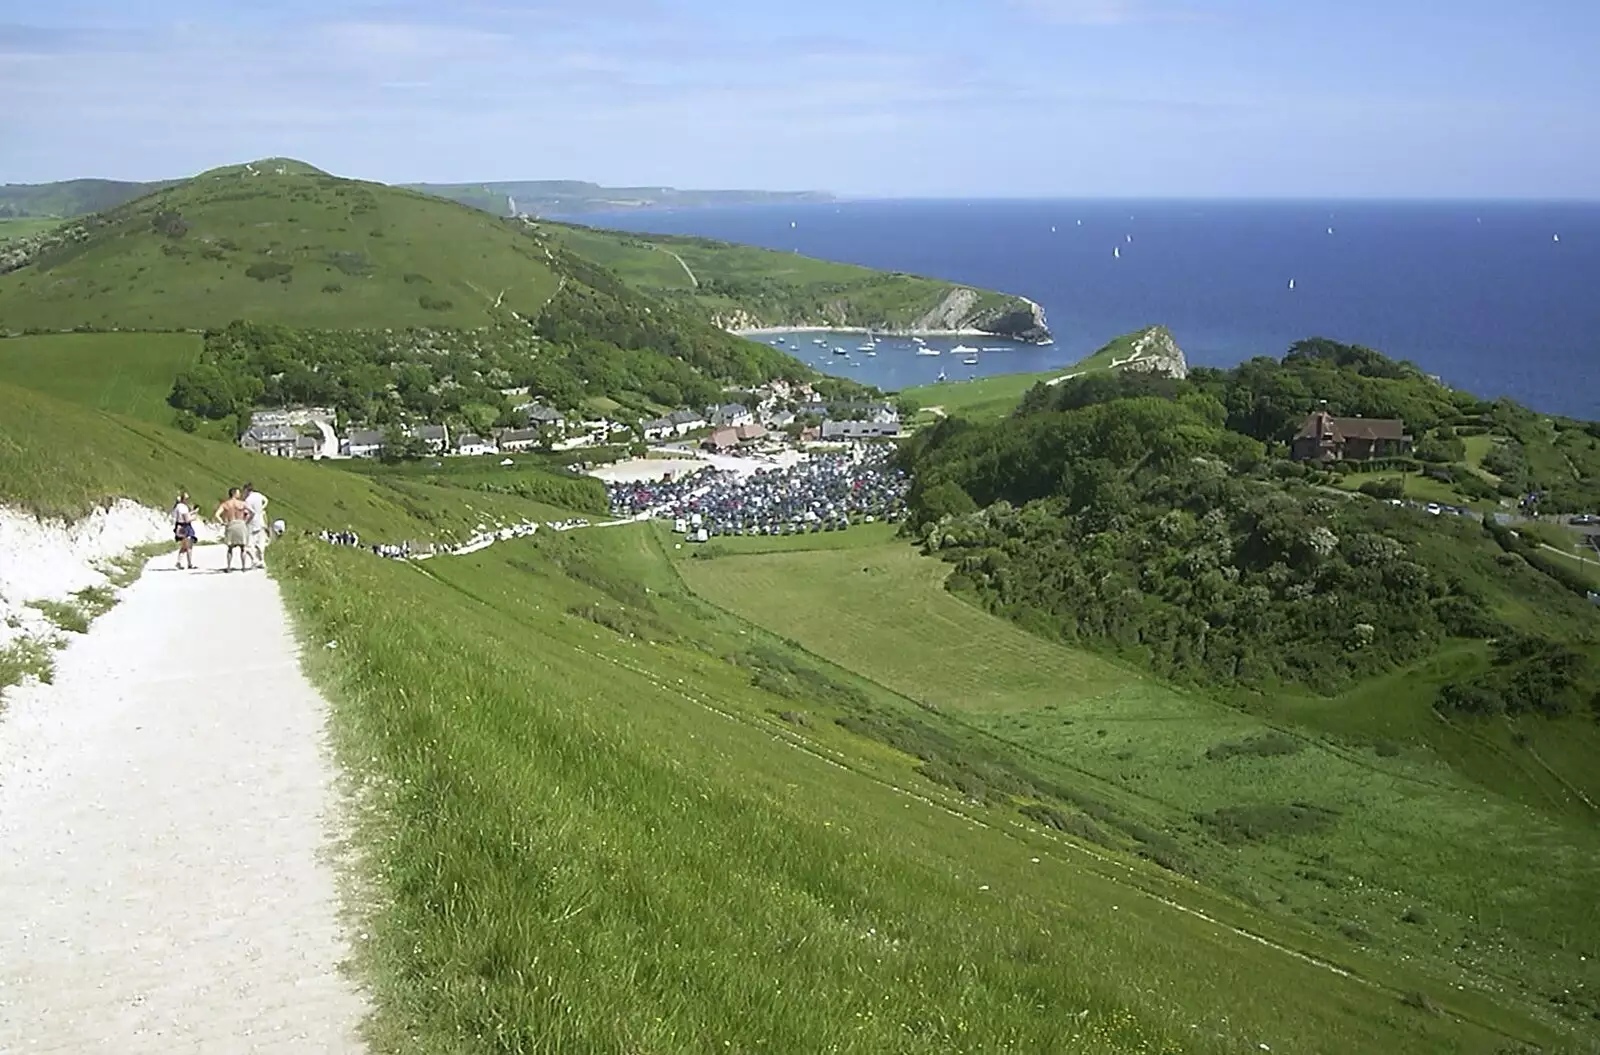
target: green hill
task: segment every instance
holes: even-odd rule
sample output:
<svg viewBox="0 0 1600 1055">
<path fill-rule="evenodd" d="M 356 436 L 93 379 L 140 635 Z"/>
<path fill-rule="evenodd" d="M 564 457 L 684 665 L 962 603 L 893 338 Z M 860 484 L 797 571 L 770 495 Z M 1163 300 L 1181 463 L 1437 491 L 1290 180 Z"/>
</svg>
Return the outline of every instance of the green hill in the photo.
<svg viewBox="0 0 1600 1055">
<path fill-rule="evenodd" d="M 481 326 L 512 311 L 536 315 L 561 284 L 547 256 L 512 225 L 459 205 L 411 192 L 329 176 L 304 165 L 270 161 L 215 170 L 52 231 L 24 266 L 0 277 L 0 330 L 96 328 L 181 329 L 221 327 L 240 317 L 303 327 Z"/>
<path fill-rule="evenodd" d="M 15 218 L 72 218 L 112 208 L 171 184 L 177 181 L 134 182 L 99 179 L 76 179 L 42 184 L 0 184 L 0 219 Z"/>
<path fill-rule="evenodd" d="M 696 306 L 723 327 L 740 329 L 816 325 L 864 328 L 888 332 L 908 332 L 970 329 L 1031 342 L 1051 339 L 1042 312 L 1026 299 L 994 291 L 973 289 L 938 279 L 880 271 L 787 253 L 693 237 L 631 234 L 575 225 L 540 222 L 535 228 L 547 239 L 611 269 L 636 288 Z"/>
<path fill-rule="evenodd" d="M 0 502 L 68 516 L 115 495 L 163 505 L 180 485 L 204 497 L 249 475 L 292 524 L 273 565 L 307 640 L 340 642 L 305 659 L 336 705 L 335 737 L 346 772 L 373 790 L 355 836 L 367 865 L 358 976 L 373 995 L 378 1046 L 424 1051 L 640 1050 L 1200 1052 L 1499 1052 L 1526 1043 L 1553 1052 L 1586 1036 L 1581 952 L 1592 947 L 1592 843 L 1536 811 L 1479 798 L 1410 743 L 1397 759 L 1312 737 L 1296 752 L 1258 749 L 1267 723 L 1187 696 L 1065 646 L 1036 639 L 940 590 L 944 569 L 880 527 L 859 528 L 815 551 L 688 559 L 653 525 L 538 535 L 468 556 L 408 565 L 316 543 L 300 529 L 349 526 L 380 540 L 469 533 L 480 523 L 545 515 L 546 508 L 494 483 L 495 463 L 435 473 L 285 462 L 0 385 Z"/>
</svg>

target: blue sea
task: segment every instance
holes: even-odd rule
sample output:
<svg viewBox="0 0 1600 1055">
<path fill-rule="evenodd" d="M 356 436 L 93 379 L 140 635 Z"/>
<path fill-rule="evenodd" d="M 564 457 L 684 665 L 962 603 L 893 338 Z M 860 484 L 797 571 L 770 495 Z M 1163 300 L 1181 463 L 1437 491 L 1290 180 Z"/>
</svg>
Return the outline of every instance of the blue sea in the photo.
<svg viewBox="0 0 1600 1055">
<path fill-rule="evenodd" d="M 1225 367 L 1257 355 L 1281 356 L 1297 338 L 1322 336 L 1370 346 L 1416 363 L 1454 385 L 1488 397 L 1505 395 L 1547 412 L 1600 420 L 1600 203 L 1397 203 L 1046 201 L 932 201 L 918 200 L 590 214 L 572 220 L 644 232 L 695 234 L 891 270 L 914 272 L 1027 296 L 1044 306 L 1057 343 L 1046 347 L 1011 345 L 1003 352 L 995 339 L 929 340 L 933 346 L 979 346 L 977 367 L 961 365 L 962 356 L 917 357 L 908 341 L 884 342 L 874 358 L 854 352 L 861 338 L 835 334 L 820 348 L 806 335 L 786 342 L 819 368 L 891 389 L 934 380 L 942 370 L 950 379 L 1067 366 L 1119 334 L 1156 323 L 1168 326 L 1192 363 Z"/>
</svg>

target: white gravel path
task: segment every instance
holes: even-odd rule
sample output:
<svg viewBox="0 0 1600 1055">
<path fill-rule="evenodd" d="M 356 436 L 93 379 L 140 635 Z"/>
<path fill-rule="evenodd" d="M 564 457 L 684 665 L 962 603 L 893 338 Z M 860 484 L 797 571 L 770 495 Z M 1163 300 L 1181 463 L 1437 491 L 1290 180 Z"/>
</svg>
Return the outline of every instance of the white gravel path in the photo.
<svg viewBox="0 0 1600 1055">
<path fill-rule="evenodd" d="M 172 556 L 157 557 L 116 607 L 58 656 L 56 683 L 8 691 L 0 704 L 0 1053 L 163 1055 L 362 1051 L 356 1036 L 366 1000 L 339 966 L 348 953 L 330 856 L 337 811 L 333 767 L 325 742 L 326 704 L 303 678 L 276 586 L 264 572 L 222 574 L 222 547 L 201 547 L 195 572 L 172 570 Z"/>
</svg>

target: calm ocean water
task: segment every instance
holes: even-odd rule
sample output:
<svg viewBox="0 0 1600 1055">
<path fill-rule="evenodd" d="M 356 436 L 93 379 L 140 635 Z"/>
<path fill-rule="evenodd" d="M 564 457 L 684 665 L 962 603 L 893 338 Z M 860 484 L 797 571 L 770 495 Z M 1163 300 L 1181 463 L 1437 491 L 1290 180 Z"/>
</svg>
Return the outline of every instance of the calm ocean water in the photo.
<svg viewBox="0 0 1600 1055">
<path fill-rule="evenodd" d="M 650 232 L 696 234 L 892 270 L 910 271 L 1029 296 L 1045 307 L 1057 344 L 978 353 L 979 366 L 962 366 L 957 356 L 915 357 L 908 342 L 885 343 L 871 359 L 854 352 L 860 338 L 839 334 L 828 341 L 852 351 L 847 359 L 802 339 L 788 342 L 819 368 L 890 388 L 933 380 L 942 369 L 950 379 L 1069 365 L 1116 335 L 1153 323 L 1166 324 L 1193 364 L 1228 366 L 1255 355 L 1281 355 L 1295 339 L 1316 335 L 1368 345 L 1418 364 L 1456 386 L 1487 396 L 1506 395 L 1548 412 L 1600 419 L 1600 203 L 1291 203 L 1003 201 L 886 201 L 603 214 L 573 217 L 581 222 Z M 967 339 L 969 346 L 999 347 L 999 341 Z"/>
</svg>

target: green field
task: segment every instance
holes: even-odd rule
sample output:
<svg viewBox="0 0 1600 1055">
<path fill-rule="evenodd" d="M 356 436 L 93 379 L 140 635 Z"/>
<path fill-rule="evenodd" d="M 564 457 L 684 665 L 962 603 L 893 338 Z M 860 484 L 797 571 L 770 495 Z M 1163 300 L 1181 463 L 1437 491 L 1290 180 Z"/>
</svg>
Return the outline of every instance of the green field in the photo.
<svg viewBox="0 0 1600 1055">
<path fill-rule="evenodd" d="M 244 166 L 220 169 L 62 228 L 70 236 L 31 266 L 0 277 L 0 330 L 68 329 L 84 324 L 137 330 L 219 327 L 239 318 L 323 328 L 484 325 L 497 316 L 496 306 L 535 316 L 555 291 L 559 281 L 544 253 L 514 224 L 452 202 L 374 184 L 337 179 L 305 166 L 289 164 L 282 175 L 265 162 L 253 174 Z"/>
<path fill-rule="evenodd" d="M 1524 1014 L 1478 978 L 1462 992 L 1445 979 L 1362 951 L 1124 854 L 1030 825 L 916 774 L 914 760 L 836 724 L 833 713 L 922 715 L 917 703 L 820 661 L 685 593 L 654 529 L 633 527 L 541 537 L 414 569 L 314 546 L 289 549 L 279 571 L 308 640 L 338 639 L 341 649 L 315 653 L 312 670 L 335 698 L 343 761 L 379 794 L 362 833 L 371 888 L 380 896 L 360 968 L 375 992 L 377 1045 L 425 1052 L 581 1050 L 851 1052 L 1041 1051 L 1131 1052 L 1358 1051 L 1496 1052 L 1517 1039 L 1548 1044 L 1564 1029 Z M 879 565 L 894 543 L 872 528 L 842 534 L 862 545 L 820 553 L 831 569 Z M 791 556 L 687 560 L 677 566 L 697 581 Z M 1092 662 L 1052 659 L 1048 669 L 1111 692 Z M 964 638 L 939 669 L 954 675 L 962 652 L 989 642 Z M 1334 959 L 1357 977 L 1336 973 L 1296 952 Z M 796 620 L 833 626 L 831 604 Z M 787 586 L 773 598 L 787 604 L 811 600 Z M 873 600 L 852 585 L 845 608 Z M 954 735 L 987 738 L 935 716 Z"/>
<path fill-rule="evenodd" d="M 1175 840 L 1164 849 L 1172 867 L 1337 943 L 1361 947 L 1368 955 L 1424 968 L 1445 983 L 1507 994 L 1529 987 L 1515 1002 L 1534 1015 L 1540 1001 L 1593 974 L 1584 952 L 1600 935 L 1600 913 L 1583 891 L 1600 881 L 1600 839 L 1590 813 L 1535 808 L 1514 795 L 1483 792 L 1490 767 L 1440 755 L 1431 740 L 1388 727 L 1398 743 L 1382 742 L 1356 720 L 1343 736 L 1290 722 L 1296 711 L 1286 700 L 1270 721 L 1165 687 L 1118 664 L 1044 641 L 959 601 L 939 587 L 949 567 L 887 540 L 877 547 L 684 561 L 678 566 L 687 583 L 709 600 L 978 734 L 992 737 L 1041 766 L 1057 766 L 1112 808 L 1108 818 L 1152 826 Z M 1297 803 L 1328 822 L 1299 835 L 1286 808 Z M 1249 817 L 1260 833 L 1239 838 L 1207 817 Z M 1595 739 L 1588 735 L 1571 754 L 1581 760 Z M 1371 687 L 1373 709 L 1383 704 L 1381 687 Z"/>
<path fill-rule="evenodd" d="M 0 339 L 0 382 L 27 388 L 87 407 L 158 423 L 171 423 L 173 412 L 166 402 L 176 374 L 192 366 L 200 355 L 202 340 L 197 334 L 139 333 L 65 334 Z"/>
<path fill-rule="evenodd" d="M 1037 384 L 1094 372 L 1109 370 L 1114 359 L 1128 359 L 1134 343 L 1146 330 L 1117 337 L 1089 356 L 1066 368 L 1050 371 L 1010 374 L 910 387 L 903 394 L 925 408 L 937 408 L 945 415 L 962 417 L 976 421 L 994 421 L 1010 415 L 1027 392 Z"/>
<path fill-rule="evenodd" d="M 995 420 L 1006 416 L 1014 410 L 1024 394 L 1035 385 L 1060 375 L 1059 371 L 1010 374 L 907 388 L 902 394 L 926 408 L 939 408 L 944 414 L 978 420 Z"/>
<path fill-rule="evenodd" d="M 22 239 L 47 232 L 59 226 L 63 222 L 53 218 L 0 218 L 0 246 L 10 241 Z"/>
</svg>

